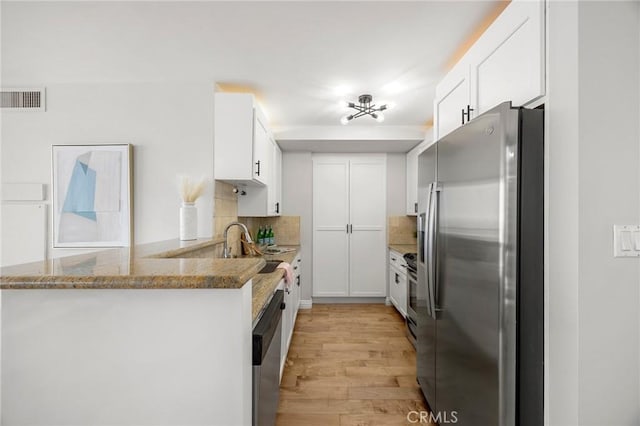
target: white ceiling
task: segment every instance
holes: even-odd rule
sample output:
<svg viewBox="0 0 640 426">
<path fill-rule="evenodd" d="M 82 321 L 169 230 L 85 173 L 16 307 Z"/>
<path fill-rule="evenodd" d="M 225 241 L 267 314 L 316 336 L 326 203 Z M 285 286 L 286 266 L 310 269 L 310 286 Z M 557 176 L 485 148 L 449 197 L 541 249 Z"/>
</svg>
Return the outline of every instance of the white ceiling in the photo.
<svg viewBox="0 0 640 426">
<path fill-rule="evenodd" d="M 456 50 L 495 6 L 496 1 L 338 2 L 316 1 L 254 4 L 240 3 L 212 6 L 224 10 L 224 22 L 220 22 L 228 32 L 239 32 L 242 36 L 225 40 L 225 56 L 234 63 L 224 75 L 217 74 L 223 82 L 245 84 L 254 88 L 262 95 L 263 102 L 273 126 L 337 125 L 345 110 L 337 106 L 340 99 L 355 101 L 361 93 L 371 93 L 376 101 L 394 101 L 398 107 L 386 113 L 385 125 L 422 125 L 432 117 L 434 88 L 446 72 L 446 64 Z M 348 125 L 376 125 L 375 120 L 364 116 Z"/>
<path fill-rule="evenodd" d="M 455 1 L 324 1 L 241 1 L 167 2 L 163 1 L 129 2 L 3 2 L 3 77 L 16 75 L 25 80 L 62 83 L 128 81 L 209 81 L 250 87 L 259 97 L 278 139 L 285 140 L 288 129 L 296 129 L 290 141 L 319 140 L 312 133 L 320 127 L 362 127 L 388 130 L 384 140 L 391 140 L 391 129 L 413 127 L 412 145 L 424 136 L 425 124 L 432 116 L 434 88 L 446 72 L 446 64 L 457 49 L 496 6 L 497 0 Z M 343 126 L 338 121 L 346 113 L 336 105 L 340 99 L 354 101 L 364 92 L 374 95 L 374 101 L 394 101 L 398 106 L 385 114 L 386 120 L 380 125 L 367 116 Z M 46 37 L 38 36 L 37 28 L 51 28 L 55 23 L 55 31 Z M 356 140 L 345 134 L 331 139 Z M 24 52 L 43 52 L 26 57 Z"/>
</svg>

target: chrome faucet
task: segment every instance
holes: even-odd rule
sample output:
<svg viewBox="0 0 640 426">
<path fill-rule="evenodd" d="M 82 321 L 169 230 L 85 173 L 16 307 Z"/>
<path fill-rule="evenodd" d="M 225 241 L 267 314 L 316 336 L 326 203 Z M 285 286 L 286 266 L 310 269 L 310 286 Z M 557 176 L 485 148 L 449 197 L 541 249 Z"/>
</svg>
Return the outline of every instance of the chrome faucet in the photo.
<svg viewBox="0 0 640 426">
<path fill-rule="evenodd" d="M 225 227 L 224 235 L 223 258 L 230 258 L 231 254 L 228 245 L 228 231 L 231 227 L 235 225 L 239 226 L 243 229 L 246 241 L 249 243 L 253 242 L 246 226 L 239 222 L 232 222 Z"/>
</svg>

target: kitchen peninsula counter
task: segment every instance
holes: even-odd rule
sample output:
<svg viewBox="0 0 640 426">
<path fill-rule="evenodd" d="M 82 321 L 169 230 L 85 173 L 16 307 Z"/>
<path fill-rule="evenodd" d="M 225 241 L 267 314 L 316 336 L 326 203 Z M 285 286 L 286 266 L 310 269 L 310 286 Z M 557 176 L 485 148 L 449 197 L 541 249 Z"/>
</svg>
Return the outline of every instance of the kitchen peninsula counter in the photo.
<svg viewBox="0 0 640 426">
<path fill-rule="evenodd" d="M 139 245 L 131 249 L 127 248 L 111 249 L 90 253 L 0 268 L 0 289 L 133 289 L 240 288 L 259 272 L 266 262 L 260 258 L 219 259 L 215 258 L 180 258 L 191 252 L 208 248 L 221 243 L 222 239 L 206 239 L 191 241 L 181 241 L 176 239 L 154 243 Z"/>
<path fill-rule="evenodd" d="M 266 264 L 263 258 L 220 259 L 212 257 L 212 247 L 220 242 L 219 238 L 189 242 L 175 240 L 137 246 L 132 249 L 115 249 L 15 266 L 0 269 L 2 350 L 1 369 L 3 423 L 40 425 L 61 424 L 110 424 L 239 425 L 250 426 L 252 419 L 252 324 L 257 306 L 264 303 L 282 278 L 283 271 L 266 274 L 256 274 Z M 283 253 L 276 258 L 286 260 Z"/>
</svg>

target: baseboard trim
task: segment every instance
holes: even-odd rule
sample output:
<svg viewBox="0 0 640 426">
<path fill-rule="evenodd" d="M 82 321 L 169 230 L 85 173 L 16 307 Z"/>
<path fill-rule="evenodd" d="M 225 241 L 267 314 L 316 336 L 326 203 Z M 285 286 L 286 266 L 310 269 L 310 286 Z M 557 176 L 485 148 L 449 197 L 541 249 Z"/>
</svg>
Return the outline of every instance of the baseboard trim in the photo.
<svg viewBox="0 0 640 426">
<path fill-rule="evenodd" d="M 311 309 L 313 304 L 312 300 L 300 300 L 299 307 L 299 309 Z"/>
<path fill-rule="evenodd" d="M 388 306 L 392 305 L 392 303 L 389 297 L 388 297 L 386 298 L 385 299 L 385 305 Z"/>
<path fill-rule="evenodd" d="M 385 297 L 314 297 L 313 299 L 314 303 L 319 304 L 381 304 L 385 304 Z"/>
</svg>

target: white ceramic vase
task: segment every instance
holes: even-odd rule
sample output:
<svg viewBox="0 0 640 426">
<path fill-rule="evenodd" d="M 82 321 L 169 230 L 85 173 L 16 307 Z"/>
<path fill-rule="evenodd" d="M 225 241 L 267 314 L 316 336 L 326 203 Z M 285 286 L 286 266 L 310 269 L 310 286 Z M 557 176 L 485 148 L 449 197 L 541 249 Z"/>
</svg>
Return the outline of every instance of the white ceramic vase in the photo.
<svg viewBox="0 0 640 426">
<path fill-rule="evenodd" d="M 180 240 L 195 240 L 197 237 L 197 209 L 194 202 L 183 202 L 180 211 Z"/>
</svg>

